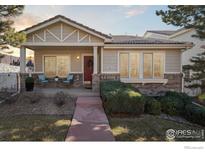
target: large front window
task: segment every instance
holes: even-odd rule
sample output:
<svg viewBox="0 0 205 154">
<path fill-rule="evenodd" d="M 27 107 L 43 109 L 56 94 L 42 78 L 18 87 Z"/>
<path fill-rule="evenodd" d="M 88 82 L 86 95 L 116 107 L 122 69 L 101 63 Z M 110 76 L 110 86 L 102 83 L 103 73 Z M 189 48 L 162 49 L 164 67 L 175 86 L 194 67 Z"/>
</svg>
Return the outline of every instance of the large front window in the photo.
<svg viewBox="0 0 205 154">
<path fill-rule="evenodd" d="M 145 79 L 159 79 L 163 78 L 164 74 L 164 53 L 160 52 L 152 52 L 148 53 L 136 52 L 124 52 L 120 53 L 120 63 L 119 67 L 120 71 L 120 76 L 121 78 L 136 79 L 142 78 Z"/>
<path fill-rule="evenodd" d="M 69 56 L 45 56 L 44 59 L 44 71 L 46 76 L 49 77 L 53 77 L 57 76 L 62 77 L 66 77 L 70 71 L 70 60 Z"/>
</svg>

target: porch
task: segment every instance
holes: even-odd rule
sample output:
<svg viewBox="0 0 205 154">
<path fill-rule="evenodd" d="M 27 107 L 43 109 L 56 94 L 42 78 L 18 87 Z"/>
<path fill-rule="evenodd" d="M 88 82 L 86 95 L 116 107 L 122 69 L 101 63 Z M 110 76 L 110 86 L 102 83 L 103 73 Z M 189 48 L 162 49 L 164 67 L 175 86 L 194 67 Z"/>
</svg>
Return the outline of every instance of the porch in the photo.
<svg viewBox="0 0 205 154">
<path fill-rule="evenodd" d="M 96 86 L 94 85 L 99 84 L 95 80 L 98 75 L 101 71 L 101 55 L 103 48 L 102 46 L 44 46 L 33 46 L 22 46 L 20 49 L 20 70 L 22 79 L 24 79 L 28 76 L 28 72 L 26 72 L 26 49 L 28 48 L 34 51 L 34 72 L 31 73 L 35 80 L 35 87 L 40 88 L 73 88 L 86 87 L 93 88 L 93 91 L 98 91 L 98 85 Z M 44 84 L 38 82 L 38 74 L 43 74 L 49 82 Z M 63 83 L 66 79 L 69 74 L 73 76 L 73 81 L 72 85 Z M 54 80 L 58 76 L 58 83 Z"/>
</svg>

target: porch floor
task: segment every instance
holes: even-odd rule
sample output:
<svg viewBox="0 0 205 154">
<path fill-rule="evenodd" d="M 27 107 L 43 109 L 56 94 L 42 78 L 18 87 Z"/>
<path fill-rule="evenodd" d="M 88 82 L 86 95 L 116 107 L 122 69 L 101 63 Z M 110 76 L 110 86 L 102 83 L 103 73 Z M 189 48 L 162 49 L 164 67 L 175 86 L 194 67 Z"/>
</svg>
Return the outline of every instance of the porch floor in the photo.
<svg viewBox="0 0 205 154">
<path fill-rule="evenodd" d="M 35 87 L 34 90 L 34 92 L 43 94 L 47 96 L 48 95 L 55 95 L 56 93 L 61 91 L 65 93 L 66 94 L 67 94 L 78 97 L 79 96 L 99 96 L 99 92 L 93 92 L 92 89 L 87 89 L 83 87 L 79 87 L 65 88 L 43 88 Z"/>
</svg>

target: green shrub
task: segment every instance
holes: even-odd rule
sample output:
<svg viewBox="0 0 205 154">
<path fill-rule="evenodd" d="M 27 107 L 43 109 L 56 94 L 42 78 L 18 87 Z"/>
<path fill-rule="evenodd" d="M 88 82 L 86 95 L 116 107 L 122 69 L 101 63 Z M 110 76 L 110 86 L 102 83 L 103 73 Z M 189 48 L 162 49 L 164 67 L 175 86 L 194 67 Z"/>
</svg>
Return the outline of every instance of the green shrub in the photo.
<svg viewBox="0 0 205 154">
<path fill-rule="evenodd" d="M 161 103 L 162 112 L 163 112 L 170 115 L 184 115 L 185 113 L 185 107 L 187 104 L 191 104 L 192 102 L 192 98 L 187 95 L 188 94 L 182 93 L 174 92 L 168 91 L 170 92 L 166 92 L 165 96 L 160 97 L 159 100 Z"/>
<path fill-rule="evenodd" d="M 170 115 L 177 115 L 176 103 L 175 100 L 171 99 L 173 98 L 167 97 L 162 97 L 160 100 L 162 112 L 163 112 Z"/>
<path fill-rule="evenodd" d="M 187 106 L 186 104 L 185 111 L 186 111 L 185 118 L 189 121 L 205 126 L 205 107 L 202 107 L 195 104 L 188 104 Z"/>
<path fill-rule="evenodd" d="M 144 111 L 144 97 L 139 93 L 133 90 L 130 86 L 125 84 L 118 81 L 102 81 L 101 83 L 101 87 L 100 91 L 103 102 L 104 108 L 106 112 L 106 113 L 111 114 L 120 113 L 134 115 L 139 115 L 143 113 Z"/>
<path fill-rule="evenodd" d="M 201 102 L 205 102 L 205 93 L 202 93 L 204 94 L 200 94 L 198 97 L 198 100 Z"/>
<path fill-rule="evenodd" d="M 155 99 L 151 97 L 146 97 L 145 100 L 146 98 L 145 105 L 145 112 L 151 114 L 156 115 L 160 115 L 161 113 L 161 103 Z"/>
</svg>

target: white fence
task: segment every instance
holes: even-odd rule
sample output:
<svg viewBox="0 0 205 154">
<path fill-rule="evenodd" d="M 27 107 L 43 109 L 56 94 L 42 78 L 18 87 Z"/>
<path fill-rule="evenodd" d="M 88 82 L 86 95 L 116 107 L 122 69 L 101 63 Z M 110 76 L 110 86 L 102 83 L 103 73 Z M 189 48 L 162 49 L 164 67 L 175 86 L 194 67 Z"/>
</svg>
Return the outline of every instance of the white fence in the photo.
<svg viewBox="0 0 205 154">
<path fill-rule="evenodd" d="M 0 91 L 15 92 L 19 91 L 18 90 L 18 74 L 16 73 L 0 73 Z"/>
<path fill-rule="evenodd" d="M 7 64 L 0 63 L 0 73 L 6 73 L 15 72 L 19 72 L 20 71 L 20 67 L 19 66 L 15 66 Z"/>
</svg>

